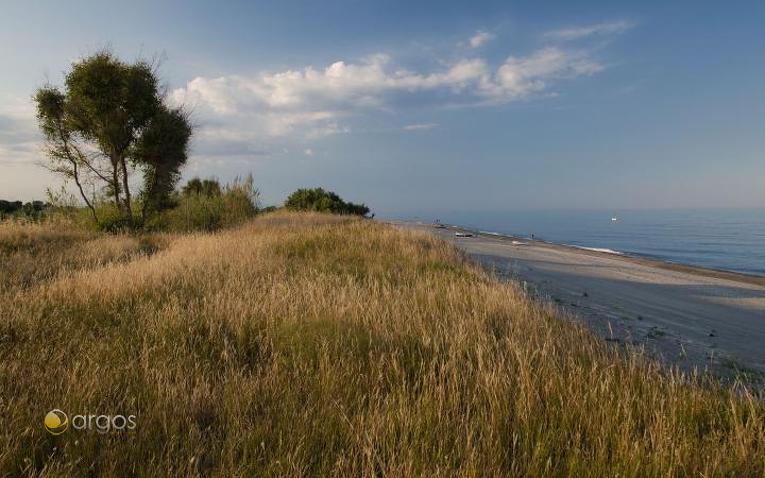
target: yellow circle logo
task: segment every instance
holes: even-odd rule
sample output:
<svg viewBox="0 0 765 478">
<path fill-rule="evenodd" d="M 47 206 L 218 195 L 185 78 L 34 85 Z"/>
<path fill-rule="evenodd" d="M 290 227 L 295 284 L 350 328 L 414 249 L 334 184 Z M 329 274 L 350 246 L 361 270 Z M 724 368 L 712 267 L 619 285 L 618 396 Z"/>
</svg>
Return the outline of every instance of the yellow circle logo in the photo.
<svg viewBox="0 0 765 478">
<path fill-rule="evenodd" d="M 65 432 L 68 428 L 69 423 L 67 415 L 62 411 L 58 409 L 54 409 L 47 413 L 44 420 L 44 424 L 47 431 L 53 435 L 59 435 Z"/>
</svg>

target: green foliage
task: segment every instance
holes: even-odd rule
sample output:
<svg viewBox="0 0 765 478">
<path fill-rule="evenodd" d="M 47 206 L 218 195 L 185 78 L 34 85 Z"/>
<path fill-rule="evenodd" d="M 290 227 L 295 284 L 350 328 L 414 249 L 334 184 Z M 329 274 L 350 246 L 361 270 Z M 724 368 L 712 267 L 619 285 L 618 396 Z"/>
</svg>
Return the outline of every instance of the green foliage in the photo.
<svg viewBox="0 0 765 478">
<path fill-rule="evenodd" d="M 66 76 L 65 84 L 67 90 L 65 107 L 71 129 L 89 139 L 94 140 L 107 156 L 114 157 L 124 154 L 132 146 L 141 129 L 147 126 L 160 108 L 161 102 L 158 87 L 158 80 L 149 64 L 140 61 L 134 64 L 122 62 L 109 52 L 103 51 L 73 64 L 72 69 Z"/>
<path fill-rule="evenodd" d="M 187 149 L 192 130 L 186 113 L 180 109 L 172 109 L 162 106 L 151 120 L 143 132 L 131 154 L 133 161 L 144 166 L 144 183 L 142 215 L 145 219 L 150 213 L 160 211 L 171 206 L 170 196 L 180 176 L 179 168 L 187 161 Z"/>
<path fill-rule="evenodd" d="M 258 203 L 259 193 L 255 186 L 251 175 L 243 179 L 237 178 L 233 182 L 222 187 L 216 180 L 201 180 L 197 178 L 191 180 L 183 189 L 176 206 L 149 220 L 144 226 L 148 229 L 157 229 L 184 232 L 189 231 L 212 231 L 239 224 L 252 217 L 258 212 Z"/>
<path fill-rule="evenodd" d="M 328 212 L 336 214 L 344 214 L 365 216 L 369 214 L 370 209 L 363 204 L 356 204 L 342 200 L 336 193 L 330 191 L 326 191 L 322 188 L 314 188 L 310 189 L 299 189 L 290 195 L 285 203 L 287 209 L 299 211 L 307 211 Z"/>
<path fill-rule="evenodd" d="M 56 88 L 51 86 L 46 86 L 37 90 L 34 97 L 37 107 L 39 123 L 41 130 L 46 137 L 54 136 L 61 132 L 62 136 L 61 139 L 66 140 L 70 139 L 71 135 L 69 130 L 63 123 L 65 112 L 65 95 Z"/>
<path fill-rule="evenodd" d="M 221 196 L 221 187 L 219 182 L 214 179 L 209 179 L 191 178 L 182 189 L 182 193 L 184 196 L 197 195 L 202 195 L 210 197 Z"/>
<path fill-rule="evenodd" d="M 99 230 L 112 233 L 125 232 L 137 228 L 140 224 L 139 218 L 127 219 L 120 209 L 117 208 L 113 203 L 106 201 L 101 201 L 94 204 L 99 218 L 96 227 Z"/>
</svg>

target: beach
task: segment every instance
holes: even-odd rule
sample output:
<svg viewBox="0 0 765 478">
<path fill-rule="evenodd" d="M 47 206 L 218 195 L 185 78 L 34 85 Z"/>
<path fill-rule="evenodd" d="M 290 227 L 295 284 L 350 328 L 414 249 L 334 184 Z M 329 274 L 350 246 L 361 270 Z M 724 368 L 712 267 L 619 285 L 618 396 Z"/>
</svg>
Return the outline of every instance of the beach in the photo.
<svg viewBox="0 0 765 478">
<path fill-rule="evenodd" d="M 627 256 L 609 251 L 590 250 L 540 241 L 468 231 L 455 226 L 437 228 L 430 224 L 392 220 L 395 225 L 427 231 L 455 244 L 473 259 L 502 278 L 518 280 L 543 300 L 553 301 L 572 317 L 583 322 L 606 340 L 616 343 L 644 346 L 646 350 L 667 362 L 685 369 L 708 369 L 721 376 L 729 377 L 741 372 L 754 379 L 761 379 L 765 371 L 765 278 Z M 456 237 L 455 233 L 472 233 L 473 237 Z"/>
</svg>

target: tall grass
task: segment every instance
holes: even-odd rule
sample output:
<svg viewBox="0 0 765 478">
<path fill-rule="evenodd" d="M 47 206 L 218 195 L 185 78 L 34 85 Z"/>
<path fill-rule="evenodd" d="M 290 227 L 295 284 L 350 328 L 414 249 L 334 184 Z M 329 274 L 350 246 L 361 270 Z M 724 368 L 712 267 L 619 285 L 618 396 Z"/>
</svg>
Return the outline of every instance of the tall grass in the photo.
<svg viewBox="0 0 765 478">
<path fill-rule="evenodd" d="M 101 235 L 68 220 L 60 221 L 55 218 L 50 218 L 42 222 L 14 221 L 0 221 L 0 290 L 4 296 L 16 289 L 32 287 L 53 279 L 58 275 L 80 270 L 98 268 L 112 263 L 129 261 L 140 255 L 152 253 L 165 243 L 167 239 L 157 235 L 130 236 L 126 235 Z"/>
<path fill-rule="evenodd" d="M 207 180 L 215 183 L 216 189 L 210 192 L 176 191 L 171 194 L 165 209 L 143 214 L 144 205 L 139 195 L 132 203 L 133 217 L 129 219 L 117 208 L 112 199 L 102 197 L 93 201 L 97 222 L 89 209 L 78 205 L 76 198 L 67 196 L 65 191 L 58 193 L 49 192 L 50 205 L 43 212 L 25 222 L 51 223 L 56 226 L 64 225 L 68 229 L 78 228 L 87 231 L 102 231 L 114 233 L 141 232 L 183 232 L 204 231 L 208 232 L 239 225 L 253 218 L 259 209 L 259 191 L 254 185 L 254 179 L 251 174 L 243 178 L 238 177 L 221 187 L 216 180 Z M 4 220 L 0 216 L 0 224 Z"/>
<path fill-rule="evenodd" d="M 219 476 L 761 476 L 765 470 L 765 401 L 742 387 L 732 388 L 665 369 L 636 352 L 608 347 L 583 328 L 561 319 L 557 309 L 532 301 L 518 285 L 499 282 L 467 261 L 453 246 L 419 233 L 398 230 L 369 221 L 308 214 L 268 214 L 237 229 L 211 234 L 168 236 L 160 251 L 96 265 L 66 264 L 53 276 L 43 274 L 34 286 L 13 286 L 0 293 L 0 475 Z M 136 414 L 135 431 L 102 433 L 70 430 L 59 436 L 48 435 L 41 424 L 44 414 L 54 407 L 71 413 Z M 100 250 L 101 236 L 82 240 Z M 45 268 L 46 254 L 39 254 L 39 266 Z"/>
<path fill-rule="evenodd" d="M 163 212 L 149 224 L 148 228 L 179 232 L 204 231 L 212 231 L 240 224 L 253 217 L 257 213 L 259 193 L 255 186 L 251 175 L 243 179 L 238 178 L 223 187 L 222 191 L 218 194 L 209 194 L 197 193 L 183 194 L 177 199 L 177 203 L 174 207 Z"/>
</svg>

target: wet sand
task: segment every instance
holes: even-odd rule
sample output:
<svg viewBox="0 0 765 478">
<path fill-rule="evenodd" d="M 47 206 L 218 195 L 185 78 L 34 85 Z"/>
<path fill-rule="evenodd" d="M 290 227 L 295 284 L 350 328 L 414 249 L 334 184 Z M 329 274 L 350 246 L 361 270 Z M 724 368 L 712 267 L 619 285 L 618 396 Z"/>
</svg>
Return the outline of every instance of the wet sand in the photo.
<svg viewBox="0 0 765 478">
<path fill-rule="evenodd" d="M 475 260 L 501 277 L 519 280 L 544 300 L 552 300 L 587 324 L 605 339 L 614 342 L 642 345 L 665 360 L 686 369 L 697 368 L 710 370 L 722 376 L 731 376 L 740 371 L 761 379 L 765 373 L 765 278 L 700 268 L 588 250 L 513 237 L 477 234 L 473 237 L 455 237 L 455 232 L 466 231 L 456 227 L 436 228 L 428 224 L 392 221 L 394 225 L 425 230 L 457 245 Z"/>
</svg>

